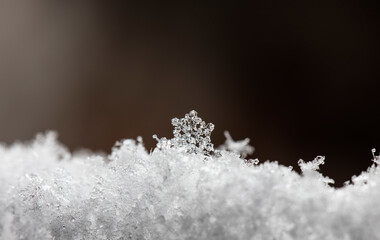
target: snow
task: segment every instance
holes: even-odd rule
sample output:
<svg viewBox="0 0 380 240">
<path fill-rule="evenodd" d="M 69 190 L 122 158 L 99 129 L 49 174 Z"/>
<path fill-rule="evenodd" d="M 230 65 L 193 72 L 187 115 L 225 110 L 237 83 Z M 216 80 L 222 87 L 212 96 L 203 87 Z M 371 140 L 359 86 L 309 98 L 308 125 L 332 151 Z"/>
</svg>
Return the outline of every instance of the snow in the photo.
<svg viewBox="0 0 380 240">
<path fill-rule="evenodd" d="M 164 137 L 160 139 L 155 135 L 152 136 L 158 141 L 157 146 L 159 149 L 172 147 L 177 148 L 182 148 L 189 153 L 202 154 L 206 156 L 215 155 L 214 145 L 211 142 L 211 134 L 214 129 L 214 125 L 211 123 L 206 124 L 201 118 L 197 116 L 197 112 L 193 110 L 180 119 L 176 118 L 172 118 L 172 124 L 174 128 L 173 132 L 174 138 L 169 140 Z"/>
<path fill-rule="evenodd" d="M 380 239 L 378 228 L 380 224 L 380 188 L 379 157 L 374 154 L 372 167 L 339 189 L 331 186 L 332 180 L 317 171 L 326 158 L 319 156 L 310 162 L 298 161 L 303 174 L 298 174 L 289 167 L 280 165 L 276 162 L 266 162 L 256 165 L 257 161 L 245 160 L 239 156 L 249 142 L 243 141 L 234 148 L 227 144 L 220 150 L 214 150 L 208 141 L 213 128 L 199 120 L 197 114 L 191 113 L 173 123 L 175 128 L 186 129 L 170 139 L 158 139 L 157 147 L 149 154 L 144 147 L 142 139 L 128 139 L 117 142 L 108 156 L 86 153 L 72 154 L 56 140 L 56 134 L 51 132 L 39 135 L 30 143 L 16 143 L 10 146 L 0 145 L 0 239 L 8 240 L 15 239 L 256 239 L 285 240 L 298 239 L 302 240 L 315 239 Z M 198 135 L 194 135 L 195 126 L 182 119 L 196 119 Z M 231 144 L 232 138 L 226 137 Z"/>
<path fill-rule="evenodd" d="M 230 151 L 240 155 L 243 159 L 244 158 L 248 155 L 251 155 L 254 151 L 254 147 L 250 145 L 249 146 L 250 139 L 248 138 L 243 139 L 245 140 L 235 141 L 233 140 L 229 132 L 225 130 L 224 134 L 226 138 L 226 140 L 224 144 L 219 147 L 220 149 Z"/>
</svg>

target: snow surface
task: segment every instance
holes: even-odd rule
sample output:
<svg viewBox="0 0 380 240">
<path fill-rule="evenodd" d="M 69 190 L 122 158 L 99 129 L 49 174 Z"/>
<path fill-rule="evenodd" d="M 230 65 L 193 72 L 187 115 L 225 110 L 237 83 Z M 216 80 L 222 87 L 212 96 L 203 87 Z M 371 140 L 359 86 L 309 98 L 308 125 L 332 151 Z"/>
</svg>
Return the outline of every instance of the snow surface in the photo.
<svg viewBox="0 0 380 240">
<path fill-rule="evenodd" d="M 178 127 L 188 129 L 171 139 L 158 139 L 158 146 L 150 154 L 146 151 L 140 137 L 137 141 L 129 139 L 117 142 L 109 156 L 103 156 L 92 153 L 71 154 L 66 148 L 56 141 L 56 135 L 51 132 L 38 136 L 31 143 L 16 143 L 10 146 L 0 145 L 0 239 L 8 240 L 17 239 L 180 239 L 258 239 L 279 240 L 344 239 L 367 240 L 380 239 L 380 190 L 379 157 L 374 155 L 374 163 L 368 170 L 338 190 L 328 184 L 333 182 L 318 172 L 318 166 L 324 162 L 324 157 L 319 156 L 312 162 L 298 161 L 302 171 L 301 176 L 289 167 L 281 166 L 276 162 L 266 162 L 256 165 L 257 161 L 244 160 L 235 152 L 223 150 L 214 150 L 207 137 L 211 134 L 211 125 L 203 124 L 191 127 L 182 118 L 183 123 L 174 122 Z M 203 145 L 192 141 L 199 136 L 189 134 L 187 139 L 182 137 L 200 126 Z M 237 149 L 247 150 L 247 141 L 240 141 L 244 145 L 238 146 L 230 138 L 230 143 Z M 188 118 L 195 120 L 196 115 L 189 114 Z"/>
</svg>

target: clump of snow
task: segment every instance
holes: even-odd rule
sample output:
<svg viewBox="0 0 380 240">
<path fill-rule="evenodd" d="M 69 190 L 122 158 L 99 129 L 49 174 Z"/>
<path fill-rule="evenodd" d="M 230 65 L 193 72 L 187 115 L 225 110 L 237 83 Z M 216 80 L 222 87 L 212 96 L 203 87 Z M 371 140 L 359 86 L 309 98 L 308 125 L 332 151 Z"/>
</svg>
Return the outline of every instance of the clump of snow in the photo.
<svg viewBox="0 0 380 240">
<path fill-rule="evenodd" d="M 380 208 L 378 202 L 380 198 L 380 178 L 377 155 L 369 170 L 356 177 L 344 187 L 337 189 L 329 185 L 330 181 L 318 172 L 318 166 L 324 162 L 324 157 L 318 157 L 312 162 L 299 162 L 303 175 L 275 162 L 265 162 L 259 165 L 249 164 L 232 151 L 221 150 L 217 157 L 187 138 L 199 139 L 197 135 L 192 135 L 193 128 L 191 124 L 183 133 L 174 137 L 165 148 L 163 143 L 148 154 L 140 137 L 137 141 L 129 139 L 117 142 L 108 157 L 89 153 L 71 154 L 57 141 L 54 133 L 39 135 L 30 143 L 17 143 L 10 146 L 0 145 L 0 239 L 193 239 L 298 239 L 302 240 L 315 239 L 380 239 Z M 187 136 L 181 143 L 182 136 L 189 132 Z M 187 116 L 195 120 L 194 113 Z M 366 181 L 357 181 L 362 176 Z M 198 131 L 206 138 L 204 131 Z M 181 122 L 180 129 L 184 128 Z"/>
</svg>

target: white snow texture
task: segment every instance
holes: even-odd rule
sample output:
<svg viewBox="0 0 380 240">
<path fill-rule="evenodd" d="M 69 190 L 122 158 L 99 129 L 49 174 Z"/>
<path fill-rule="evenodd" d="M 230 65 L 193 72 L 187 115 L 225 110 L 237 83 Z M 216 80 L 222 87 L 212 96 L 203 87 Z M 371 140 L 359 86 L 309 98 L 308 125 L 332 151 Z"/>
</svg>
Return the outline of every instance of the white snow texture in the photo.
<svg viewBox="0 0 380 240">
<path fill-rule="evenodd" d="M 373 240 L 380 239 L 380 177 L 378 163 L 379 158 L 374 155 L 374 163 L 368 170 L 338 190 L 328 184 L 333 181 L 318 173 L 318 166 L 324 162 L 324 157 L 317 157 L 314 161 L 305 163 L 301 160 L 299 164 L 303 173 L 300 175 L 291 169 L 274 162 L 267 162 L 256 165 L 256 160 L 243 160 L 237 153 L 239 149 L 243 155 L 253 151 L 246 140 L 235 142 L 230 138 L 222 148 L 228 150 L 214 150 L 209 138 L 214 125 L 203 123 L 192 110 L 185 118 L 173 120 L 175 138 L 169 139 L 159 138 L 157 147 L 149 154 L 143 146 L 141 137 L 137 141 L 128 139 L 117 143 L 108 157 L 90 153 L 72 154 L 56 141 L 55 133 L 39 134 L 32 143 L 16 143 L 10 146 L 0 145 L 0 239 L 6 240 L 19 239 L 204 239 L 310 240 L 337 239 Z"/>
</svg>

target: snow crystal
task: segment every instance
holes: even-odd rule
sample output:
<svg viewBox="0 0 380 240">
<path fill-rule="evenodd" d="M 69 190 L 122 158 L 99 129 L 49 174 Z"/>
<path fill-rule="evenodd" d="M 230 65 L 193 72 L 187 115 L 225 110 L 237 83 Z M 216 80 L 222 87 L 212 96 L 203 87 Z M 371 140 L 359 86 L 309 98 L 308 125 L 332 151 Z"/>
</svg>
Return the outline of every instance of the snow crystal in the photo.
<svg viewBox="0 0 380 240">
<path fill-rule="evenodd" d="M 373 162 L 377 163 L 375 164 L 380 164 L 380 156 L 376 156 L 375 153 L 376 153 L 376 149 L 374 147 L 372 150 L 373 160 Z"/>
<path fill-rule="evenodd" d="M 314 160 L 310 162 L 306 162 L 306 164 L 301 158 L 298 162 L 299 167 L 300 166 L 302 173 L 304 176 L 308 176 L 309 179 L 318 179 L 327 184 L 334 184 L 334 180 L 327 177 L 325 177 L 320 173 L 318 172 L 319 168 L 319 166 L 324 164 L 325 157 L 323 156 L 317 156 Z"/>
<path fill-rule="evenodd" d="M 224 134 L 226 138 L 226 140 L 224 144 L 219 147 L 219 148 L 223 150 L 227 150 L 235 153 L 241 155 L 242 158 L 244 158 L 248 155 L 251 155 L 254 151 L 254 147 L 249 145 L 250 139 L 248 138 L 238 141 L 234 141 L 228 131 L 225 131 Z"/>
<path fill-rule="evenodd" d="M 91 153 L 71 153 L 57 141 L 54 133 L 38 135 L 34 141 L 22 144 L 16 143 L 10 146 L 0 145 L 0 239 L 150 239 L 276 239 L 282 240 L 343 239 L 380 239 L 380 208 L 378 202 L 380 198 L 380 176 L 378 158 L 373 150 L 374 163 L 367 171 L 352 179 L 352 183 L 337 189 L 329 185 L 332 181 L 317 171 L 326 158 L 319 156 L 310 162 L 300 161 L 301 175 L 291 169 L 274 162 L 257 163 L 257 159 L 244 160 L 238 156 L 245 145 L 240 143 L 238 148 L 225 146 L 215 158 L 209 139 L 213 126 L 203 123 L 194 111 L 181 119 L 172 119 L 175 128 L 174 139 L 159 139 L 156 149 L 149 154 L 144 147 L 142 137 L 136 140 L 128 139 L 117 142 L 108 157 Z"/>
<path fill-rule="evenodd" d="M 180 119 L 176 118 L 172 118 L 172 124 L 174 127 L 173 133 L 174 137 L 170 140 L 165 138 L 158 139 L 157 134 L 152 136 L 158 141 L 157 146 L 159 149 L 172 147 L 177 148 L 185 148 L 186 152 L 191 153 L 202 154 L 208 156 L 215 154 L 214 146 L 211 142 L 211 133 L 214 129 L 214 125 L 211 123 L 206 124 L 201 118 L 197 116 L 197 112 L 193 110 Z"/>
</svg>

